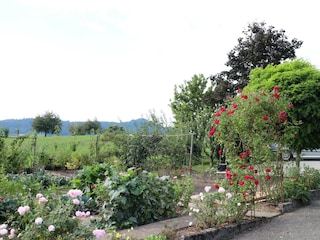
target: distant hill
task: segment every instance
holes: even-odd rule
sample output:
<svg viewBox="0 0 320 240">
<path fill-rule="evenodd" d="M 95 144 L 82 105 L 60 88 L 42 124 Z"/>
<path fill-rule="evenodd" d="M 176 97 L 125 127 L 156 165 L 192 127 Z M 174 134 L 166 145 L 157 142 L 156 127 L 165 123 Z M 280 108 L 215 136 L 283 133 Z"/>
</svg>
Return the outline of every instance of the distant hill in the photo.
<svg viewBox="0 0 320 240">
<path fill-rule="evenodd" d="M 9 136 L 12 136 L 17 135 L 18 131 L 20 135 L 31 134 L 32 132 L 32 123 L 34 119 L 32 118 L 27 118 L 23 119 L 14 119 L 0 120 L 0 127 L 8 128 L 9 130 Z M 127 122 L 112 122 L 100 121 L 102 128 L 105 129 L 109 127 L 110 126 L 116 125 L 122 127 L 129 130 L 131 132 L 135 132 L 137 127 L 138 126 L 139 126 L 143 123 L 149 121 L 143 118 L 139 118 L 141 119 L 132 120 Z M 72 125 L 77 124 L 79 125 L 85 123 L 85 121 L 81 122 L 82 121 L 62 121 L 62 128 L 61 133 L 60 135 L 64 136 L 71 135 L 68 130 L 69 126 Z"/>
</svg>

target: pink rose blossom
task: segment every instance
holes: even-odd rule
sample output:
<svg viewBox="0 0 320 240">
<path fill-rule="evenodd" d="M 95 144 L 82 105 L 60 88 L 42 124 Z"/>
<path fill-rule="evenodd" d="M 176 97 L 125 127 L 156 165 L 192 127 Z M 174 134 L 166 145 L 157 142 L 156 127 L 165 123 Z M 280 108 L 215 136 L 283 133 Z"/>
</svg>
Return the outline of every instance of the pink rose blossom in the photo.
<svg viewBox="0 0 320 240">
<path fill-rule="evenodd" d="M 104 238 L 106 234 L 105 230 L 101 229 L 95 229 L 94 231 L 93 229 L 93 234 L 96 238 L 97 239 L 103 239 Z"/>
<path fill-rule="evenodd" d="M 80 190 L 76 189 L 72 189 L 68 191 L 67 195 L 68 195 L 73 198 L 75 198 L 79 196 L 82 196 L 83 192 Z"/>
<path fill-rule="evenodd" d="M 21 216 L 25 214 L 26 212 L 30 210 L 30 207 L 28 206 L 20 206 L 18 209 L 18 211 Z"/>
<path fill-rule="evenodd" d="M 79 205 L 80 203 L 81 202 L 77 199 L 73 199 L 73 203 L 76 205 Z"/>
<path fill-rule="evenodd" d="M 42 204 L 48 202 L 48 200 L 44 197 L 40 197 L 38 200 L 38 204 Z"/>
</svg>

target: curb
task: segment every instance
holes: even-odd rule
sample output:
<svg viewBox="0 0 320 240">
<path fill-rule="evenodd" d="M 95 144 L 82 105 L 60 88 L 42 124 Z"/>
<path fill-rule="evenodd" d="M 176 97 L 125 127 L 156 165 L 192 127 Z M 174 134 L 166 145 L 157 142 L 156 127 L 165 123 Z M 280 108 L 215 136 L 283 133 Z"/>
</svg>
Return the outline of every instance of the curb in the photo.
<svg viewBox="0 0 320 240">
<path fill-rule="evenodd" d="M 216 240 L 229 239 L 233 237 L 237 234 L 241 232 L 258 226 L 265 222 L 269 221 L 270 218 L 261 217 L 253 220 L 248 220 L 240 224 L 230 224 L 224 227 L 216 228 L 211 228 L 200 231 L 197 233 L 185 236 L 182 236 L 178 239 L 183 240 Z"/>
</svg>

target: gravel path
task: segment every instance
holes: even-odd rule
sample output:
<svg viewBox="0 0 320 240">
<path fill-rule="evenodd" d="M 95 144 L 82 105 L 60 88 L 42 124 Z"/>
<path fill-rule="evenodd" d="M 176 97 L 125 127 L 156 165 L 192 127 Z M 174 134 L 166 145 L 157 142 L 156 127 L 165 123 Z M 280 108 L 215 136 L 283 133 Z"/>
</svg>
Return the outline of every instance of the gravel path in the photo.
<svg viewBox="0 0 320 240">
<path fill-rule="evenodd" d="M 274 218 L 267 223 L 261 226 L 242 233 L 238 234 L 232 239 L 237 240 L 275 240 L 279 239 L 310 240 L 320 240 L 320 200 L 313 200 L 310 206 L 303 207 L 299 208 L 292 212 L 289 212 Z"/>
</svg>

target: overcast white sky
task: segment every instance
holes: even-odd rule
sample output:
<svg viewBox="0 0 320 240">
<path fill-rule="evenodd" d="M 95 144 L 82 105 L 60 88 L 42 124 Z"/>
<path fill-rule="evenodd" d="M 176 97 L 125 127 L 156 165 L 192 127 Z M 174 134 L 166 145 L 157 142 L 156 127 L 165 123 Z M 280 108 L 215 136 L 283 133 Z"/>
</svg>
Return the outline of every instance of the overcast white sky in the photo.
<svg viewBox="0 0 320 240">
<path fill-rule="evenodd" d="M 174 85 L 183 84 L 184 80 L 190 80 L 194 74 L 203 74 L 207 77 L 226 69 L 227 54 L 237 43 L 237 39 L 243 36 L 242 31 L 253 21 L 264 21 L 269 25 L 273 25 L 277 30 L 284 29 L 289 39 L 296 38 L 305 42 L 300 49 L 296 51 L 297 55 L 318 67 L 320 63 L 320 50 L 319 18 L 317 1 L 289 1 L 271 0 L 267 1 L 247 0 L 225 0 L 221 1 L 207 0 L 24 0 L 0 0 L 0 105 L 0 120 L 9 119 L 33 118 L 48 111 L 58 114 L 62 120 L 83 121 L 96 119 L 100 121 L 126 121 L 148 116 L 151 111 L 171 119 L 172 115 L 169 105 L 173 97 Z"/>
</svg>

